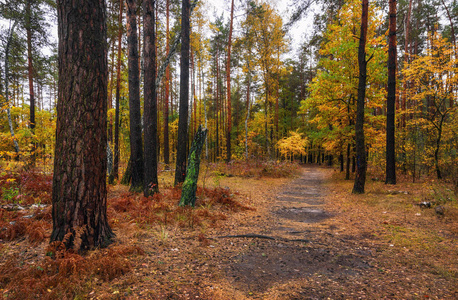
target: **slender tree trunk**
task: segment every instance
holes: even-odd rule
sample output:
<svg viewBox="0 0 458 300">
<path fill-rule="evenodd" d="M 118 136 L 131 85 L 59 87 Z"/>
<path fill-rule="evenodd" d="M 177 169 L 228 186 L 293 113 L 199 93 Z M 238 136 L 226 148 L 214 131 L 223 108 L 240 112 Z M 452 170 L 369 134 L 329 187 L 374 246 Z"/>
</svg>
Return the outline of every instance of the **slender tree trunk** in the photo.
<svg viewBox="0 0 458 300">
<path fill-rule="evenodd" d="M 456 53 L 457 48 L 456 47 L 456 39 L 454 27 L 453 18 L 450 13 L 450 11 L 446 4 L 445 4 L 444 0 L 441 0 L 441 1 L 446 11 L 447 17 L 449 20 L 451 32 L 450 33 L 451 37 L 451 41 L 453 44 Z M 451 107 L 454 106 L 454 97 L 451 97 L 449 102 L 449 106 Z M 448 76 L 455 76 L 455 74 L 451 74 Z"/>
<path fill-rule="evenodd" d="M 136 16 L 137 6 L 135 0 L 127 0 L 127 38 L 128 42 L 129 94 L 130 126 L 131 169 L 132 174 L 131 187 L 131 191 L 143 191 L 144 173 L 141 120 L 140 101 L 139 70 L 138 39 L 137 38 L 137 29 Z"/>
<path fill-rule="evenodd" d="M 206 98 L 204 95 L 203 100 L 204 120 L 205 124 L 205 129 L 207 129 L 207 136 L 208 134 L 208 126 L 207 111 L 206 102 Z M 206 138 L 205 141 L 205 157 L 208 162 L 209 157 L 208 156 L 208 138 Z M 201 68 L 201 77 L 203 82 L 205 82 L 203 68 Z"/>
<path fill-rule="evenodd" d="M 344 170 L 344 161 L 343 148 L 342 151 L 339 156 L 340 168 L 340 172 L 343 172 Z"/>
<path fill-rule="evenodd" d="M 407 65 L 409 59 L 408 55 L 409 51 L 410 26 L 411 17 L 412 3 L 412 1 L 414 0 L 409 0 L 409 4 L 404 24 L 404 32 L 405 30 L 404 39 L 405 37 L 404 44 L 404 65 Z M 406 107 L 407 97 L 406 92 L 408 88 L 409 83 L 405 81 L 404 87 L 402 90 L 401 104 L 397 103 L 397 108 L 400 108 L 402 112 L 401 120 L 400 123 L 400 127 L 404 128 L 406 124 Z M 403 156 L 405 156 L 405 153 L 403 153 Z"/>
<path fill-rule="evenodd" d="M 352 193 L 361 194 L 365 192 L 366 169 L 367 169 L 366 155 L 364 131 L 364 112 L 367 76 L 366 72 L 367 66 L 366 53 L 365 49 L 367 36 L 368 16 L 368 0 L 362 0 L 362 6 L 361 29 L 358 52 L 359 77 L 356 122 L 355 126 L 356 140 L 356 172 L 355 181 Z"/>
<path fill-rule="evenodd" d="M 31 13 L 32 15 L 31 8 L 31 0 L 27 0 L 26 5 L 26 24 L 27 48 L 28 70 L 29 95 L 30 103 L 30 128 L 33 136 L 35 133 L 35 103 L 34 84 L 33 80 L 34 76 L 34 72 L 32 52 L 32 36 Z M 32 147 L 31 151 L 32 153 L 31 160 L 31 164 L 34 165 L 36 157 L 35 155 L 36 143 L 32 141 Z"/>
<path fill-rule="evenodd" d="M 191 129 L 190 136 L 194 136 L 197 130 L 196 124 L 196 103 L 195 82 L 195 65 L 194 52 L 191 46 L 190 52 L 190 56 L 191 78 L 191 102 L 189 114 L 189 120 L 188 125 Z"/>
<path fill-rule="evenodd" d="M 277 52 L 277 61 L 279 65 L 278 64 L 277 75 L 277 82 L 276 93 L 275 112 L 275 137 L 274 146 L 279 139 L 279 102 L 280 94 L 279 96 L 280 82 L 280 50 L 278 47 Z M 276 155 L 278 158 L 278 149 Z"/>
<path fill-rule="evenodd" d="M 16 153 L 16 159 L 20 158 L 19 157 L 19 146 L 15 136 L 12 119 L 9 98 L 9 51 L 11 44 L 13 38 L 14 30 L 17 24 L 17 22 L 15 22 L 11 27 L 8 32 L 8 36 L 6 45 L 5 50 L 5 57 L 4 55 L 5 61 L 4 63 L 5 67 L 5 97 L 7 108 L 7 113 L 9 128 L 11 136 L 12 140 L 13 138 L 14 149 Z"/>
<path fill-rule="evenodd" d="M 443 125 L 444 120 L 446 115 L 442 115 L 441 119 L 439 123 L 436 127 L 438 131 L 438 136 L 436 140 L 436 148 L 434 152 L 435 165 L 436 173 L 438 179 L 442 179 L 442 174 L 440 169 L 439 160 L 439 154 L 441 141 L 442 137 Z"/>
<path fill-rule="evenodd" d="M 139 81 L 142 81 L 142 74 L 143 76 L 142 69 L 142 58 L 143 60 L 142 53 L 142 43 L 141 36 L 142 38 L 141 29 L 141 19 L 140 17 L 136 15 L 137 27 L 138 31 L 137 35 L 138 47 L 138 65 L 139 77 Z M 136 2 L 141 5 L 141 4 L 143 0 L 139 1 Z"/>
<path fill-rule="evenodd" d="M 57 120 L 52 202 L 53 229 L 50 241 L 62 241 L 66 247 L 76 250 L 105 246 L 109 243 L 114 235 L 109 226 L 106 211 L 107 199 L 106 178 L 107 156 L 107 87 L 108 73 L 106 40 L 107 36 L 105 0 L 91 1 L 76 0 L 72 2 L 57 0 L 58 13 L 59 59 L 59 100 L 57 106 Z"/>
<path fill-rule="evenodd" d="M 251 62 L 247 61 L 248 71 L 247 70 L 248 75 L 247 90 L 247 94 L 246 96 L 247 100 L 246 104 L 247 108 L 247 113 L 245 121 L 245 155 L 247 161 L 249 157 L 248 148 L 248 123 L 250 116 L 250 96 L 251 78 L 251 74 L 250 63 Z"/>
<path fill-rule="evenodd" d="M 169 155 L 170 157 L 169 150 L 169 108 L 170 74 L 170 69 L 168 64 L 166 70 L 165 90 L 164 113 L 164 162 L 167 168 L 170 161 Z M 170 0 L 167 0 L 166 3 L 166 55 L 168 55 L 170 51 L 170 45 L 169 16 L 169 12 Z"/>
<path fill-rule="evenodd" d="M 115 39 L 112 40 L 111 53 L 111 69 L 109 73 L 109 77 L 108 94 L 108 101 L 107 106 L 108 104 L 108 109 L 112 109 L 113 105 L 112 104 L 113 97 L 112 92 L 113 88 L 114 76 L 114 70 L 115 66 L 114 62 L 115 52 L 114 50 L 115 46 Z M 111 115 L 108 121 L 108 141 L 111 143 L 113 140 L 113 120 Z"/>
<path fill-rule="evenodd" d="M 385 184 L 396 184 L 396 168 L 395 145 L 395 114 L 396 92 L 396 58 L 397 60 L 396 41 L 396 0 L 389 0 L 389 36 L 388 81 L 387 111 L 386 132 L 386 177 Z"/>
<path fill-rule="evenodd" d="M 111 68 L 109 72 L 108 96 L 108 100 L 107 103 L 108 109 L 112 109 L 113 105 L 112 104 L 113 97 L 112 93 L 114 80 L 115 65 L 114 63 L 115 53 L 114 48 L 115 50 L 115 40 L 113 37 L 112 42 L 110 49 L 111 47 L 111 60 L 110 58 L 111 64 Z M 111 129 L 112 124 L 109 124 L 108 131 L 108 138 L 111 143 L 112 135 L 112 127 Z"/>
<path fill-rule="evenodd" d="M 218 55 L 218 51 L 216 51 L 215 57 L 216 75 L 215 82 L 216 86 L 215 91 L 216 101 L 216 110 L 215 114 L 216 128 L 216 135 L 215 133 L 216 141 L 216 158 L 220 157 L 219 156 L 219 149 L 220 151 L 219 142 L 219 93 L 219 72 Z"/>
<path fill-rule="evenodd" d="M 232 118 L 231 91 L 231 56 L 232 36 L 233 26 L 234 4 L 234 0 L 232 0 L 231 5 L 231 11 L 230 24 L 228 41 L 227 54 L 226 74 L 227 96 L 227 133 L 226 138 L 227 156 L 226 161 L 228 164 L 231 160 L 231 140 L 232 122 Z"/>
<path fill-rule="evenodd" d="M 158 118 L 158 111 L 160 111 L 161 107 L 158 103 L 163 103 L 163 88 L 160 89 L 158 85 L 155 85 L 156 95 L 156 142 L 157 140 L 156 147 L 157 151 L 156 156 L 157 158 L 156 167 L 161 155 L 160 150 L 161 152 L 160 135 L 160 124 Z M 158 27 L 155 21 L 155 40 L 154 44 L 156 57 L 155 58 L 154 69 L 155 67 L 155 82 L 162 82 L 162 80 L 157 80 L 158 66 L 158 38 Z M 156 21 L 159 22 L 159 14 L 158 1 L 155 1 L 154 12 Z M 156 172 L 157 177 L 157 171 Z"/>
<path fill-rule="evenodd" d="M 155 23 L 154 0 L 143 0 L 143 4 L 144 40 L 143 44 L 144 48 L 144 68 L 145 72 L 144 77 L 144 157 L 144 192 L 145 198 L 151 194 L 159 191 L 158 187 L 157 166 L 157 96 L 155 83 L 156 77 L 156 42 Z"/>
<path fill-rule="evenodd" d="M 123 24 L 122 26 L 123 6 L 123 0 L 119 0 L 118 31 L 118 41 L 117 64 L 116 71 L 117 75 L 116 86 L 116 101 L 115 106 L 116 104 L 115 113 L 115 133 L 114 140 L 115 144 L 114 151 L 114 156 L 113 179 L 119 179 L 119 158 L 120 154 L 119 147 L 119 138 L 120 116 L 120 94 L 121 72 L 121 64 L 122 44 Z"/>
<path fill-rule="evenodd" d="M 345 180 L 349 180 L 350 178 L 350 172 L 351 156 L 350 157 L 351 146 L 349 142 L 347 146 L 346 159 L 346 173 Z"/>
<path fill-rule="evenodd" d="M 265 131 L 265 147 L 266 153 L 270 159 L 270 147 L 269 143 L 268 126 L 268 107 L 269 101 L 268 84 L 267 80 L 265 81 L 266 87 L 265 108 Z"/>
<path fill-rule="evenodd" d="M 447 15 L 448 20 L 449 20 L 451 32 L 451 42 L 453 43 L 455 50 L 456 48 L 456 39 L 455 35 L 454 26 L 453 20 L 449 9 L 445 3 L 444 0 L 441 0 L 442 5 L 443 5 Z"/>
<path fill-rule="evenodd" d="M 181 46 L 180 73 L 180 93 L 179 116 L 178 132 L 177 155 L 176 163 L 175 182 L 176 186 L 184 181 L 186 173 L 186 155 L 188 136 L 188 128 L 187 123 L 188 119 L 189 83 L 189 71 L 190 27 L 190 0 L 183 0 L 182 5 L 181 36 L 182 41 Z"/>
</svg>

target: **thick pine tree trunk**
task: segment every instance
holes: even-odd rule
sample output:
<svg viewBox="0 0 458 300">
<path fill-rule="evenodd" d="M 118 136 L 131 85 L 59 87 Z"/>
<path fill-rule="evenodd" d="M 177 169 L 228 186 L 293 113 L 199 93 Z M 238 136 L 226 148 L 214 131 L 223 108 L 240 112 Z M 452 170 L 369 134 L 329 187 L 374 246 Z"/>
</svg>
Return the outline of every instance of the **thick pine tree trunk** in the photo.
<svg viewBox="0 0 458 300">
<path fill-rule="evenodd" d="M 358 194 L 364 193 L 367 166 L 364 131 L 364 112 L 367 76 L 366 72 L 367 66 L 366 53 L 365 49 L 367 36 L 368 16 L 368 0 L 362 0 L 362 6 L 361 29 L 358 53 L 359 77 L 357 105 L 357 111 L 355 128 L 356 138 L 356 175 L 353 189 L 353 193 Z"/>
<path fill-rule="evenodd" d="M 105 1 L 101 0 L 90 1 L 76 0 L 72 2 L 60 0 L 57 3 L 58 12 L 59 60 L 59 74 L 56 139 L 52 199 L 53 230 L 51 236 L 51 241 L 62 241 L 67 247 L 77 250 L 106 246 L 114 236 L 108 224 L 106 211 L 107 199 L 106 178 L 107 156 L 107 78 L 108 74 L 106 36 L 107 29 L 105 21 L 106 14 Z"/>
<path fill-rule="evenodd" d="M 135 0 L 127 0 L 127 36 L 128 46 L 129 98 L 130 122 L 130 136 L 131 158 L 131 171 L 132 175 L 131 186 L 131 191 L 136 191 L 138 192 L 143 190 L 144 175 L 143 154 L 142 134 L 141 125 L 140 97 L 139 74 L 139 59 L 138 48 L 137 27 L 136 18 L 137 6 Z"/>
<path fill-rule="evenodd" d="M 155 25 L 154 0 L 143 0 L 143 4 L 144 40 L 144 101 L 144 166 L 145 170 L 144 177 L 144 192 L 145 198 L 151 194 L 159 191 L 158 187 L 157 166 L 157 96 L 155 83 L 156 77 L 156 40 Z"/>
<path fill-rule="evenodd" d="M 388 85 L 387 106 L 386 141 L 386 177 L 385 184 L 396 184 L 396 168 L 395 145 L 395 119 L 396 87 L 396 20 L 396 0 L 389 0 L 389 42 L 388 75 Z"/>
<path fill-rule="evenodd" d="M 180 91 L 179 112 L 178 135 L 176 167 L 174 185 L 178 185 L 184 181 L 186 173 L 186 158 L 188 134 L 188 127 L 187 120 L 188 122 L 189 78 L 189 63 L 190 55 L 189 51 L 190 47 L 190 0 L 183 0 L 182 5 L 182 12 L 181 41 L 182 39 L 181 48 L 180 71 Z"/>
<path fill-rule="evenodd" d="M 197 131 L 194 139 L 192 143 L 189 155 L 186 176 L 185 180 L 183 184 L 181 197 L 179 205 L 182 206 L 195 206 L 196 198 L 197 183 L 198 179 L 200 163 L 200 157 L 207 133 L 206 129 L 202 130 L 202 126 L 200 125 Z"/>
</svg>

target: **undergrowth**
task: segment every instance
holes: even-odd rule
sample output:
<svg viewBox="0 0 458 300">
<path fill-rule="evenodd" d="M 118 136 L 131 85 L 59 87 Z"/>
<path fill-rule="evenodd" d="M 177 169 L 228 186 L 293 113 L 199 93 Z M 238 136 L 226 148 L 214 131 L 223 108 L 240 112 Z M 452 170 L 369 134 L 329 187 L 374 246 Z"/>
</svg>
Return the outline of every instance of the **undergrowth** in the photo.
<svg viewBox="0 0 458 300">
<path fill-rule="evenodd" d="M 157 224 L 164 225 L 177 225 L 182 228 L 184 227 L 217 226 L 218 221 L 226 220 L 226 212 L 235 212 L 253 209 L 242 204 L 234 199 L 235 194 L 230 189 L 218 187 L 214 189 L 198 187 L 197 192 L 196 208 L 178 206 L 178 200 L 180 196 L 180 188 L 175 188 L 163 189 L 161 194 L 156 194 L 151 198 L 146 198 L 138 194 L 128 192 L 124 193 L 108 202 L 108 212 L 111 225 L 115 226 L 119 223 L 130 222 L 134 222 L 142 228 L 147 228 L 151 225 Z"/>
<path fill-rule="evenodd" d="M 248 161 L 244 160 L 239 161 L 232 161 L 228 164 L 223 162 L 212 164 L 212 168 L 213 168 L 217 175 L 224 176 L 252 177 L 263 178 L 261 177 L 276 178 L 289 177 L 295 174 L 300 165 L 296 162 L 282 161 L 272 161 L 250 160 Z"/>
<path fill-rule="evenodd" d="M 110 281 L 131 271 L 132 267 L 128 258 L 132 256 L 144 254 L 142 249 L 135 246 L 118 245 L 107 249 L 95 251 L 87 256 L 83 256 L 64 250 L 59 246 L 59 242 L 54 242 L 47 248 L 47 254 L 52 253 L 52 256 L 46 256 L 38 263 L 24 265 L 24 262 L 13 256 L 8 258 L 4 264 L 0 265 L 0 286 L 3 290 L 3 297 L 6 299 L 74 299 L 78 297 L 83 297 L 88 292 L 92 285 L 99 281 L 105 282 Z"/>
<path fill-rule="evenodd" d="M 131 256 L 143 255 L 143 250 L 138 247 L 116 243 L 105 249 L 97 250 L 81 255 L 66 249 L 61 242 L 53 242 L 45 248 L 45 244 L 49 239 L 52 227 L 52 221 L 50 200 L 52 176 L 35 173 L 10 173 L 0 176 L 0 186 L 4 191 L 13 188 L 18 189 L 18 194 L 11 198 L 3 192 L 0 204 L 0 250 L 2 254 L 0 260 L 0 293 L 4 299 L 80 299 L 88 297 L 88 293 L 103 282 L 109 282 L 133 271 Z M 110 224 L 114 229 L 130 224 L 135 224 L 142 229 L 148 229 L 171 225 L 177 228 L 195 228 L 216 227 L 232 213 L 253 209 L 236 200 L 236 194 L 227 188 L 198 188 L 195 208 L 178 206 L 181 190 L 173 187 L 163 187 L 160 194 L 147 198 L 139 194 L 124 192 L 109 195 L 107 211 Z M 208 241 L 202 233 L 198 240 L 203 245 L 207 245 Z"/>
<path fill-rule="evenodd" d="M 3 172 L 0 176 L 0 188 L 1 194 L 0 199 L 0 239 L 10 241 L 22 238 L 26 238 L 32 245 L 36 245 L 49 237 L 49 231 L 52 225 L 51 206 L 52 176 L 31 170 L 33 171 L 27 171 Z"/>
<path fill-rule="evenodd" d="M 27 205 L 39 203 L 42 204 L 51 204 L 52 180 L 52 175 L 48 175 L 34 170 L 28 170 L 30 171 L 2 172 L 0 175 L 0 203 L 4 204 L 7 203 L 15 203 L 23 205 Z"/>
</svg>

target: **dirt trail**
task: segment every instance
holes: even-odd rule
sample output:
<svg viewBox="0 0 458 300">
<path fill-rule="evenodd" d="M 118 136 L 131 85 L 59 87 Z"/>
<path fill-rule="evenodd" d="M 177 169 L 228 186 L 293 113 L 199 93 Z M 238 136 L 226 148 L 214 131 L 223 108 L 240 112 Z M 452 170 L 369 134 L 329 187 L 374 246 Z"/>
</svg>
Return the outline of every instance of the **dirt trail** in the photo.
<svg viewBox="0 0 458 300">
<path fill-rule="evenodd" d="M 307 224 L 317 223 L 326 219 L 333 215 L 325 211 L 324 206 L 324 196 L 326 192 L 323 182 L 326 180 L 326 176 L 322 169 L 314 168 L 304 168 L 300 177 L 284 187 L 282 191 L 276 196 L 277 200 L 273 208 L 272 213 L 278 217 L 278 226 L 273 228 L 273 231 L 280 234 L 295 235 L 299 235 L 305 232 L 310 227 Z"/>
<path fill-rule="evenodd" d="M 264 298 L 269 290 L 292 281 L 304 279 L 319 274 L 325 274 L 344 279 L 348 276 L 356 275 L 371 267 L 363 259 L 369 254 L 356 255 L 343 249 L 340 251 L 324 243 L 321 237 L 322 227 L 330 228 L 322 223 L 333 215 L 324 209 L 324 196 L 326 192 L 324 184 L 327 174 L 324 169 L 314 168 L 304 168 L 300 177 L 285 186 L 276 198 L 269 217 L 269 227 L 262 229 L 261 235 L 275 238 L 274 240 L 258 238 L 246 241 L 248 249 L 242 254 L 233 256 L 227 268 L 227 275 L 232 277 L 233 284 L 247 296 Z M 310 290 L 301 296 L 313 295 L 317 295 L 316 291 Z"/>
<path fill-rule="evenodd" d="M 232 240 L 238 252 L 226 253 L 230 257 L 224 262 L 226 276 L 233 288 L 247 298 L 264 299 L 418 299 L 421 294 L 424 298 L 447 299 L 457 299 L 456 279 L 452 276 L 438 272 L 433 259 L 418 258 L 421 253 L 394 245 L 394 243 L 380 238 L 378 234 L 383 235 L 384 225 L 388 222 L 379 217 L 375 222 L 380 225 L 371 224 L 366 215 L 359 220 L 357 201 L 354 206 L 340 207 L 328 202 L 334 200 L 334 191 L 327 181 L 331 176 L 333 170 L 315 167 L 304 167 L 300 177 L 284 185 L 279 192 L 272 196 L 270 210 L 267 214 L 263 214 L 264 222 L 259 221 L 254 227 L 246 228 L 262 236 Z"/>
</svg>

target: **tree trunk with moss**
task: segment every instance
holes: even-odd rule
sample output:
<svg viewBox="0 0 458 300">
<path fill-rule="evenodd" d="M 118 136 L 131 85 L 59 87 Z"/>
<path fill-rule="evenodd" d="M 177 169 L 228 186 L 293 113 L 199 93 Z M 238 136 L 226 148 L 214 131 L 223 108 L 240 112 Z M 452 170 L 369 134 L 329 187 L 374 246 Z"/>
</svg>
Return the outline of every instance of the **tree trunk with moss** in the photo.
<svg viewBox="0 0 458 300">
<path fill-rule="evenodd" d="M 207 133 L 207 129 L 202 129 L 202 126 L 200 125 L 193 141 L 191 147 L 188 159 L 188 164 L 186 172 L 186 176 L 183 184 L 182 189 L 181 199 L 179 205 L 184 206 L 188 205 L 191 206 L 195 206 L 196 198 L 197 183 L 198 179 L 200 163 L 200 157 Z"/>
</svg>

